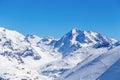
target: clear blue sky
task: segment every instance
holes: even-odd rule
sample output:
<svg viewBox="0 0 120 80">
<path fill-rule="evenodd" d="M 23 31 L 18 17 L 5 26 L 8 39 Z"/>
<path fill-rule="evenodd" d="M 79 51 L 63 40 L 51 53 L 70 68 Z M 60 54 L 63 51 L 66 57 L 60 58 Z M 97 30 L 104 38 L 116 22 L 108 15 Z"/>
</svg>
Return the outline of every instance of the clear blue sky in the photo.
<svg viewBox="0 0 120 80">
<path fill-rule="evenodd" d="M 77 26 L 79 29 L 84 30 L 90 30 L 101 33 L 109 37 L 112 37 L 120 40 L 120 0 L 0 0 L 0 26 L 2 26 L 9 29 L 13 29 L 18 31 L 26 35 L 27 34 L 35 34 L 42 37 L 43 36 L 53 36 L 58 38 L 60 37 L 70 30 L 72 27 Z"/>
</svg>

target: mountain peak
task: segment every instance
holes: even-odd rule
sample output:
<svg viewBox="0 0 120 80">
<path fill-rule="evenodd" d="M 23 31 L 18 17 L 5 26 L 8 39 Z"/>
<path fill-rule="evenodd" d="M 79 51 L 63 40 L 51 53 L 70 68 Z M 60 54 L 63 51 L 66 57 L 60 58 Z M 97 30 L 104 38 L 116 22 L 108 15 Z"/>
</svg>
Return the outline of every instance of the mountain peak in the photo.
<svg viewBox="0 0 120 80">
<path fill-rule="evenodd" d="M 78 30 L 77 27 L 73 27 L 75 28 L 72 28 L 71 33 L 72 31 L 72 35 L 73 34 L 77 33 Z"/>
<path fill-rule="evenodd" d="M 107 38 L 107 37 L 100 34 L 96 32 L 88 31 L 82 31 L 78 29 L 75 27 L 71 30 L 71 31 L 64 35 L 61 39 L 56 42 L 54 46 L 55 48 L 59 48 L 59 52 L 65 53 L 71 51 L 69 52 L 75 51 L 75 50 L 80 48 L 83 47 L 88 47 L 89 46 L 97 48 L 110 46 L 111 45 L 115 43 L 115 41 L 110 38 Z"/>
<path fill-rule="evenodd" d="M 0 27 L 0 31 L 5 31 L 6 29 L 4 27 Z"/>
</svg>

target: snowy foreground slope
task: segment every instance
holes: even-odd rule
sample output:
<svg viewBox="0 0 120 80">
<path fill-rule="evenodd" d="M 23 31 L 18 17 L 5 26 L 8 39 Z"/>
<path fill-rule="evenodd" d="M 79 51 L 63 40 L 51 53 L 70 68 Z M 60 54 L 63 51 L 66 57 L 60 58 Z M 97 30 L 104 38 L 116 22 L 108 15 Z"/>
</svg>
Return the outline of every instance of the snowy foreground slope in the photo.
<svg viewBox="0 0 120 80">
<path fill-rule="evenodd" d="M 25 36 L 15 31 L 9 30 L 4 28 L 0 28 L 0 80 L 97 80 L 95 79 L 101 80 L 110 79 L 106 76 L 114 74 L 116 71 L 113 65 L 117 66 L 118 65 L 119 67 L 119 61 L 120 55 L 119 48 L 120 42 L 116 40 L 109 38 L 106 37 L 98 33 L 90 31 L 81 31 L 75 28 L 74 28 L 69 32 L 59 39 L 55 39 L 50 37 L 41 38 L 35 35 L 29 35 Z M 114 80 L 116 77 L 120 79 L 118 76 L 114 76 Z M 112 71 L 112 72 L 109 71 L 113 70 Z M 116 75 L 118 75 L 117 72 Z"/>
<path fill-rule="evenodd" d="M 116 71 L 117 71 L 116 69 L 114 70 L 112 68 L 113 72 L 110 72 L 109 69 L 111 67 L 113 67 L 120 64 L 115 64 L 116 62 L 120 60 L 120 53 L 119 49 L 120 51 L 120 46 L 118 47 L 117 47 L 109 51 L 108 52 L 101 55 L 95 58 L 92 56 L 88 57 L 85 61 L 81 63 L 74 68 L 66 72 L 62 75 L 60 80 L 74 80 L 72 79 L 77 80 L 119 80 L 120 78 L 120 77 L 117 77 L 118 76 L 120 75 L 118 74 L 113 74 L 115 70 Z M 117 79 L 112 79 L 112 77 L 113 77 L 116 76 L 116 78 L 119 78 Z M 106 77 L 103 75 L 112 75 L 110 76 L 106 76 Z M 91 58 L 94 58 L 92 61 Z M 120 73 L 119 70 L 118 71 L 118 73 Z M 106 71 L 108 70 L 109 72 Z"/>
</svg>

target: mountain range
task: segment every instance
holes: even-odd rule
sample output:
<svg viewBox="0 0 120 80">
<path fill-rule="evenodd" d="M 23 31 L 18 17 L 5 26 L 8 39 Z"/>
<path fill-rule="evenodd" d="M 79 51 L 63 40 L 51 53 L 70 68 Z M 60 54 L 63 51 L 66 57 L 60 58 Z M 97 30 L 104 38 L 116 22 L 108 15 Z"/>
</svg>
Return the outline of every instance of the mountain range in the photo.
<svg viewBox="0 0 120 80">
<path fill-rule="evenodd" d="M 42 37 L 44 38 L 34 35 L 30 35 L 30 34 L 25 36 L 17 31 L 5 29 L 6 28 L 1 27 L 0 30 L 0 80 L 120 80 L 119 74 L 120 72 L 120 64 L 119 66 L 120 60 L 120 41 L 110 38 L 106 37 L 99 33 L 90 31 L 82 31 L 76 28 L 74 28 L 64 35 L 60 39 L 56 39 L 53 37 Z"/>
</svg>

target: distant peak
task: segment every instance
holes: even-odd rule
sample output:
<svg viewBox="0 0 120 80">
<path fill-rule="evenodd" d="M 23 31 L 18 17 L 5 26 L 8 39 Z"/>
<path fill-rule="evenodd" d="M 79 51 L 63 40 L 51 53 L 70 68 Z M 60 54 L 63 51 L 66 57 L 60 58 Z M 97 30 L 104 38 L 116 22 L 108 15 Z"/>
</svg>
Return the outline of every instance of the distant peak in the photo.
<svg viewBox="0 0 120 80">
<path fill-rule="evenodd" d="M 78 28 L 77 27 L 73 27 L 72 30 L 78 30 Z"/>
<path fill-rule="evenodd" d="M 78 28 L 77 27 L 73 27 L 71 31 L 73 33 L 71 34 L 76 34 L 78 32 Z"/>
<path fill-rule="evenodd" d="M 7 30 L 3 27 L 0 27 L 1 32 L 2 31 L 3 31 Z"/>
<path fill-rule="evenodd" d="M 0 29 L 6 29 L 4 27 L 0 27 Z"/>
</svg>

